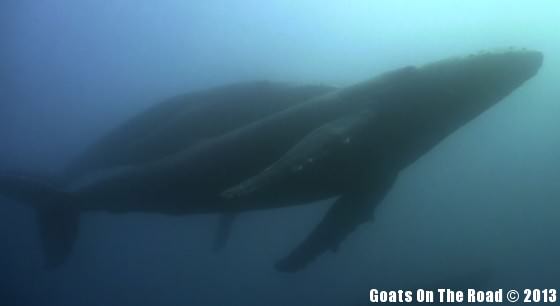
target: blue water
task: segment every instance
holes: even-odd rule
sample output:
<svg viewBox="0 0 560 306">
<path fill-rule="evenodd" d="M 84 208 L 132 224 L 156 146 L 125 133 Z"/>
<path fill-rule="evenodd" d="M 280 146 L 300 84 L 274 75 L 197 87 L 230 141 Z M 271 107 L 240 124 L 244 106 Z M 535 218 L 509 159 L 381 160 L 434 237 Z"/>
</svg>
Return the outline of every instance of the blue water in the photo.
<svg viewBox="0 0 560 306">
<path fill-rule="evenodd" d="M 169 217 L 145 214 L 113 215 L 102 213 L 84 215 L 76 247 L 65 266 L 45 271 L 33 209 L 2 197 L 0 201 L 0 305 L 348 305 L 367 304 L 371 287 L 426 287 L 436 283 L 450 284 L 457 279 L 488 288 L 560 288 L 560 250 L 558 246 L 560 183 L 560 102 L 557 83 L 560 78 L 560 40 L 557 33 L 558 1 L 274 1 L 84 0 L 2 0 L 0 8 L 0 166 L 54 174 L 94 140 L 130 116 L 168 96 L 235 82 L 263 79 L 308 84 L 349 85 L 391 69 L 487 49 L 515 46 L 543 51 L 546 60 L 538 75 L 503 101 L 455 133 L 402 173 L 398 182 L 377 211 L 375 223 L 364 225 L 344 243 L 336 254 L 327 253 L 303 271 L 293 274 L 276 273 L 272 264 L 294 247 L 319 221 L 328 208 L 328 203 L 244 214 L 239 219 L 226 250 L 219 254 L 211 253 L 212 233 L 218 221 L 215 216 Z M 484 270 L 482 280 L 469 274 Z"/>
</svg>

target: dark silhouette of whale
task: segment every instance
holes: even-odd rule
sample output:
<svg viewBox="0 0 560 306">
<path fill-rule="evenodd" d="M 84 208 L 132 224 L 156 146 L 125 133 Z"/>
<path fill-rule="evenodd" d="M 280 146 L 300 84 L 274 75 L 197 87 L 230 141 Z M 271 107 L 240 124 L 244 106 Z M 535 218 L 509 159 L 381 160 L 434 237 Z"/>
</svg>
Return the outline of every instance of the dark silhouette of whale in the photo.
<svg viewBox="0 0 560 306">
<path fill-rule="evenodd" d="M 256 81 L 229 85 L 176 96 L 159 103 L 134 116 L 99 139 L 68 165 L 61 175 L 56 178 L 57 186 L 64 188 L 70 186 L 75 182 L 96 172 L 117 167 L 137 165 L 155 161 L 169 155 L 185 150 L 206 139 L 216 137 L 252 122 L 303 102 L 313 97 L 334 91 L 334 87 L 323 85 L 310 85 L 304 86 L 264 81 Z M 227 213 L 221 215 L 215 237 L 213 249 L 217 251 L 223 248 L 229 238 L 235 214 Z M 50 266 L 60 262 L 64 256 L 53 254 L 47 257 Z"/>
<path fill-rule="evenodd" d="M 216 137 L 274 113 L 296 105 L 316 96 L 335 90 L 334 87 L 323 85 L 308 85 L 304 86 L 264 81 L 238 83 L 176 96 L 165 100 L 133 116 L 101 137 L 68 164 L 61 173 L 53 177 L 47 177 L 43 174 L 31 174 L 24 171 L 17 171 L 17 175 L 39 178 L 60 189 L 72 188 L 75 183 L 119 167 L 141 165 L 187 149 L 208 138 Z M 236 213 L 221 214 L 215 236 L 214 250 L 219 251 L 227 243 Z M 46 266 L 52 267 L 62 263 L 70 249 L 70 244 L 53 247 L 52 239 L 43 239 L 46 255 Z M 42 235 L 49 232 L 42 230 Z"/>
<path fill-rule="evenodd" d="M 31 204 L 39 210 L 39 220 L 46 253 L 63 261 L 76 238 L 80 213 L 91 211 L 126 212 L 151 212 L 177 215 L 203 213 L 232 213 L 297 205 L 333 198 L 335 202 L 322 221 L 298 247 L 275 265 L 280 271 L 298 271 L 327 250 L 336 250 L 341 242 L 361 224 L 372 219 L 374 210 L 394 183 L 401 171 L 457 129 L 501 100 L 537 73 L 542 63 L 542 54 L 536 51 L 508 50 L 483 53 L 441 61 L 418 67 L 404 67 L 364 82 L 314 97 L 212 137 L 205 138 L 189 146 L 153 160 L 105 169 L 62 189 L 26 177 L 0 176 L 0 193 Z"/>
</svg>

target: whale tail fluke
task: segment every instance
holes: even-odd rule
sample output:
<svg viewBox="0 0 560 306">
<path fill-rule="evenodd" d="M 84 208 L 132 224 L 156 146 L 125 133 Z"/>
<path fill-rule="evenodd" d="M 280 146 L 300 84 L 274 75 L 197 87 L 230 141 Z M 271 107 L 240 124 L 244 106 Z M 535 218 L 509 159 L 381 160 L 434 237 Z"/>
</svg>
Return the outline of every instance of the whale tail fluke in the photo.
<svg viewBox="0 0 560 306">
<path fill-rule="evenodd" d="M 27 177 L 8 175 L 0 175 L 0 196 L 4 196 L 29 205 L 37 210 L 37 222 L 39 229 L 42 246 L 45 256 L 45 267 L 50 268 L 56 267 L 64 263 L 71 251 L 78 233 L 79 221 L 79 210 L 74 204 L 73 197 L 70 193 L 62 191 L 50 185 Z"/>
</svg>

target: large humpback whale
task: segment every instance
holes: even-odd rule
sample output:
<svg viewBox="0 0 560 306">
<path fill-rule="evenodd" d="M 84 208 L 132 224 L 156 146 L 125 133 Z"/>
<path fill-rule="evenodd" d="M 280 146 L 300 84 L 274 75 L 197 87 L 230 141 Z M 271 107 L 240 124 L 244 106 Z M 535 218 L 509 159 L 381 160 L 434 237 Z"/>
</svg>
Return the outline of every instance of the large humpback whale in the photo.
<svg viewBox="0 0 560 306">
<path fill-rule="evenodd" d="M 155 159 L 114 167 L 61 189 L 26 177 L 0 176 L 0 193 L 28 203 L 39 210 L 39 222 L 46 252 L 63 259 L 68 253 L 77 234 L 80 213 L 103 211 L 116 213 L 135 212 L 151 212 L 177 215 L 203 213 L 233 213 L 303 204 L 325 199 L 337 199 L 324 218 L 308 237 L 287 256 L 276 264 L 277 269 L 284 271 L 297 271 L 328 250 L 333 250 L 361 224 L 371 219 L 375 208 L 391 188 L 400 172 L 460 127 L 495 104 L 536 74 L 542 63 L 542 54 L 536 51 L 508 50 L 445 60 L 418 67 L 404 67 L 363 82 L 320 95 L 236 127 L 162 156 L 158 153 Z"/>
</svg>

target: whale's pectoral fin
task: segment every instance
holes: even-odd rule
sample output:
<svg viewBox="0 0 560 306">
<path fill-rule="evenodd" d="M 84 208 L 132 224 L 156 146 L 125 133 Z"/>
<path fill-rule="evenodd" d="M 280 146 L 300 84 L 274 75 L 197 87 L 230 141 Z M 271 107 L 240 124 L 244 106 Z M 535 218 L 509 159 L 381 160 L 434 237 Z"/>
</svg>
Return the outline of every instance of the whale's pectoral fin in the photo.
<svg viewBox="0 0 560 306">
<path fill-rule="evenodd" d="M 230 238 L 233 227 L 234 222 L 237 217 L 237 213 L 224 213 L 219 216 L 218 227 L 215 234 L 213 245 L 213 251 L 218 252 L 222 250 L 226 245 Z"/>
<path fill-rule="evenodd" d="M 78 235 L 79 223 L 79 211 L 73 207 L 72 203 L 64 202 L 58 202 L 56 206 L 48 208 L 43 208 L 38 210 L 37 221 L 40 231 L 40 235 L 43 251 L 45 255 L 45 262 L 44 266 L 47 268 L 54 268 L 59 266 L 65 262 L 72 250 Z"/>
<path fill-rule="evenodd" d="M 72 249 L 78 233 L 79 219 L 79 211 L 73 203 L 74 199 L 71 195 L 65 192 L 57 190 L 50 185 L 26 177 L 7 175 L 0 175 L 0 195 L 8 197 L 18 201 L 24 202 L 37 209 L 37 222 L 40 232 L 40 236 L 46 260 L 44 265 L 49 268 L 55 267 L 60 265 L 66 260 Z"/>
<path fill-rule="evenodd" d="M 295 272 L 304 268 L 313 261 L 320 255 L 328 250 L 337 251 L 341 242 L 345 240 L 358 226 L 373 219 L 373 213 L 375 208 L 392 186 L 396 176 L 394 176 L 376 185 L 373 190 L 367 191 L 358 191 L 342 195 L 333 205 L 322 220 L 305 240 L 296 247 L 289 255 L 277 262 L 275 266 L 278 271 L 285 272 Z"/>
<path fill-rule="evenodd" d="M 243 196 L 263 189 L 277 182 L 286 180 L 304 170 L 308 167 L 318 165 L 323 158 L 335 150 L 348 147 L 352 140 L 352 135 L 355 135 L 358 129 L 364 130 L 364 127 L 373 120 L 374 113 L 370 111 L 364 111 L 359 113 L 347 116 L 337 120 L 327 123 L 316 129 L 306 136 L 293 147 L 278 160 L 258 174 L 224 191 L 221 195 L 226 198 L 234 198 Z"/>
</svg>

